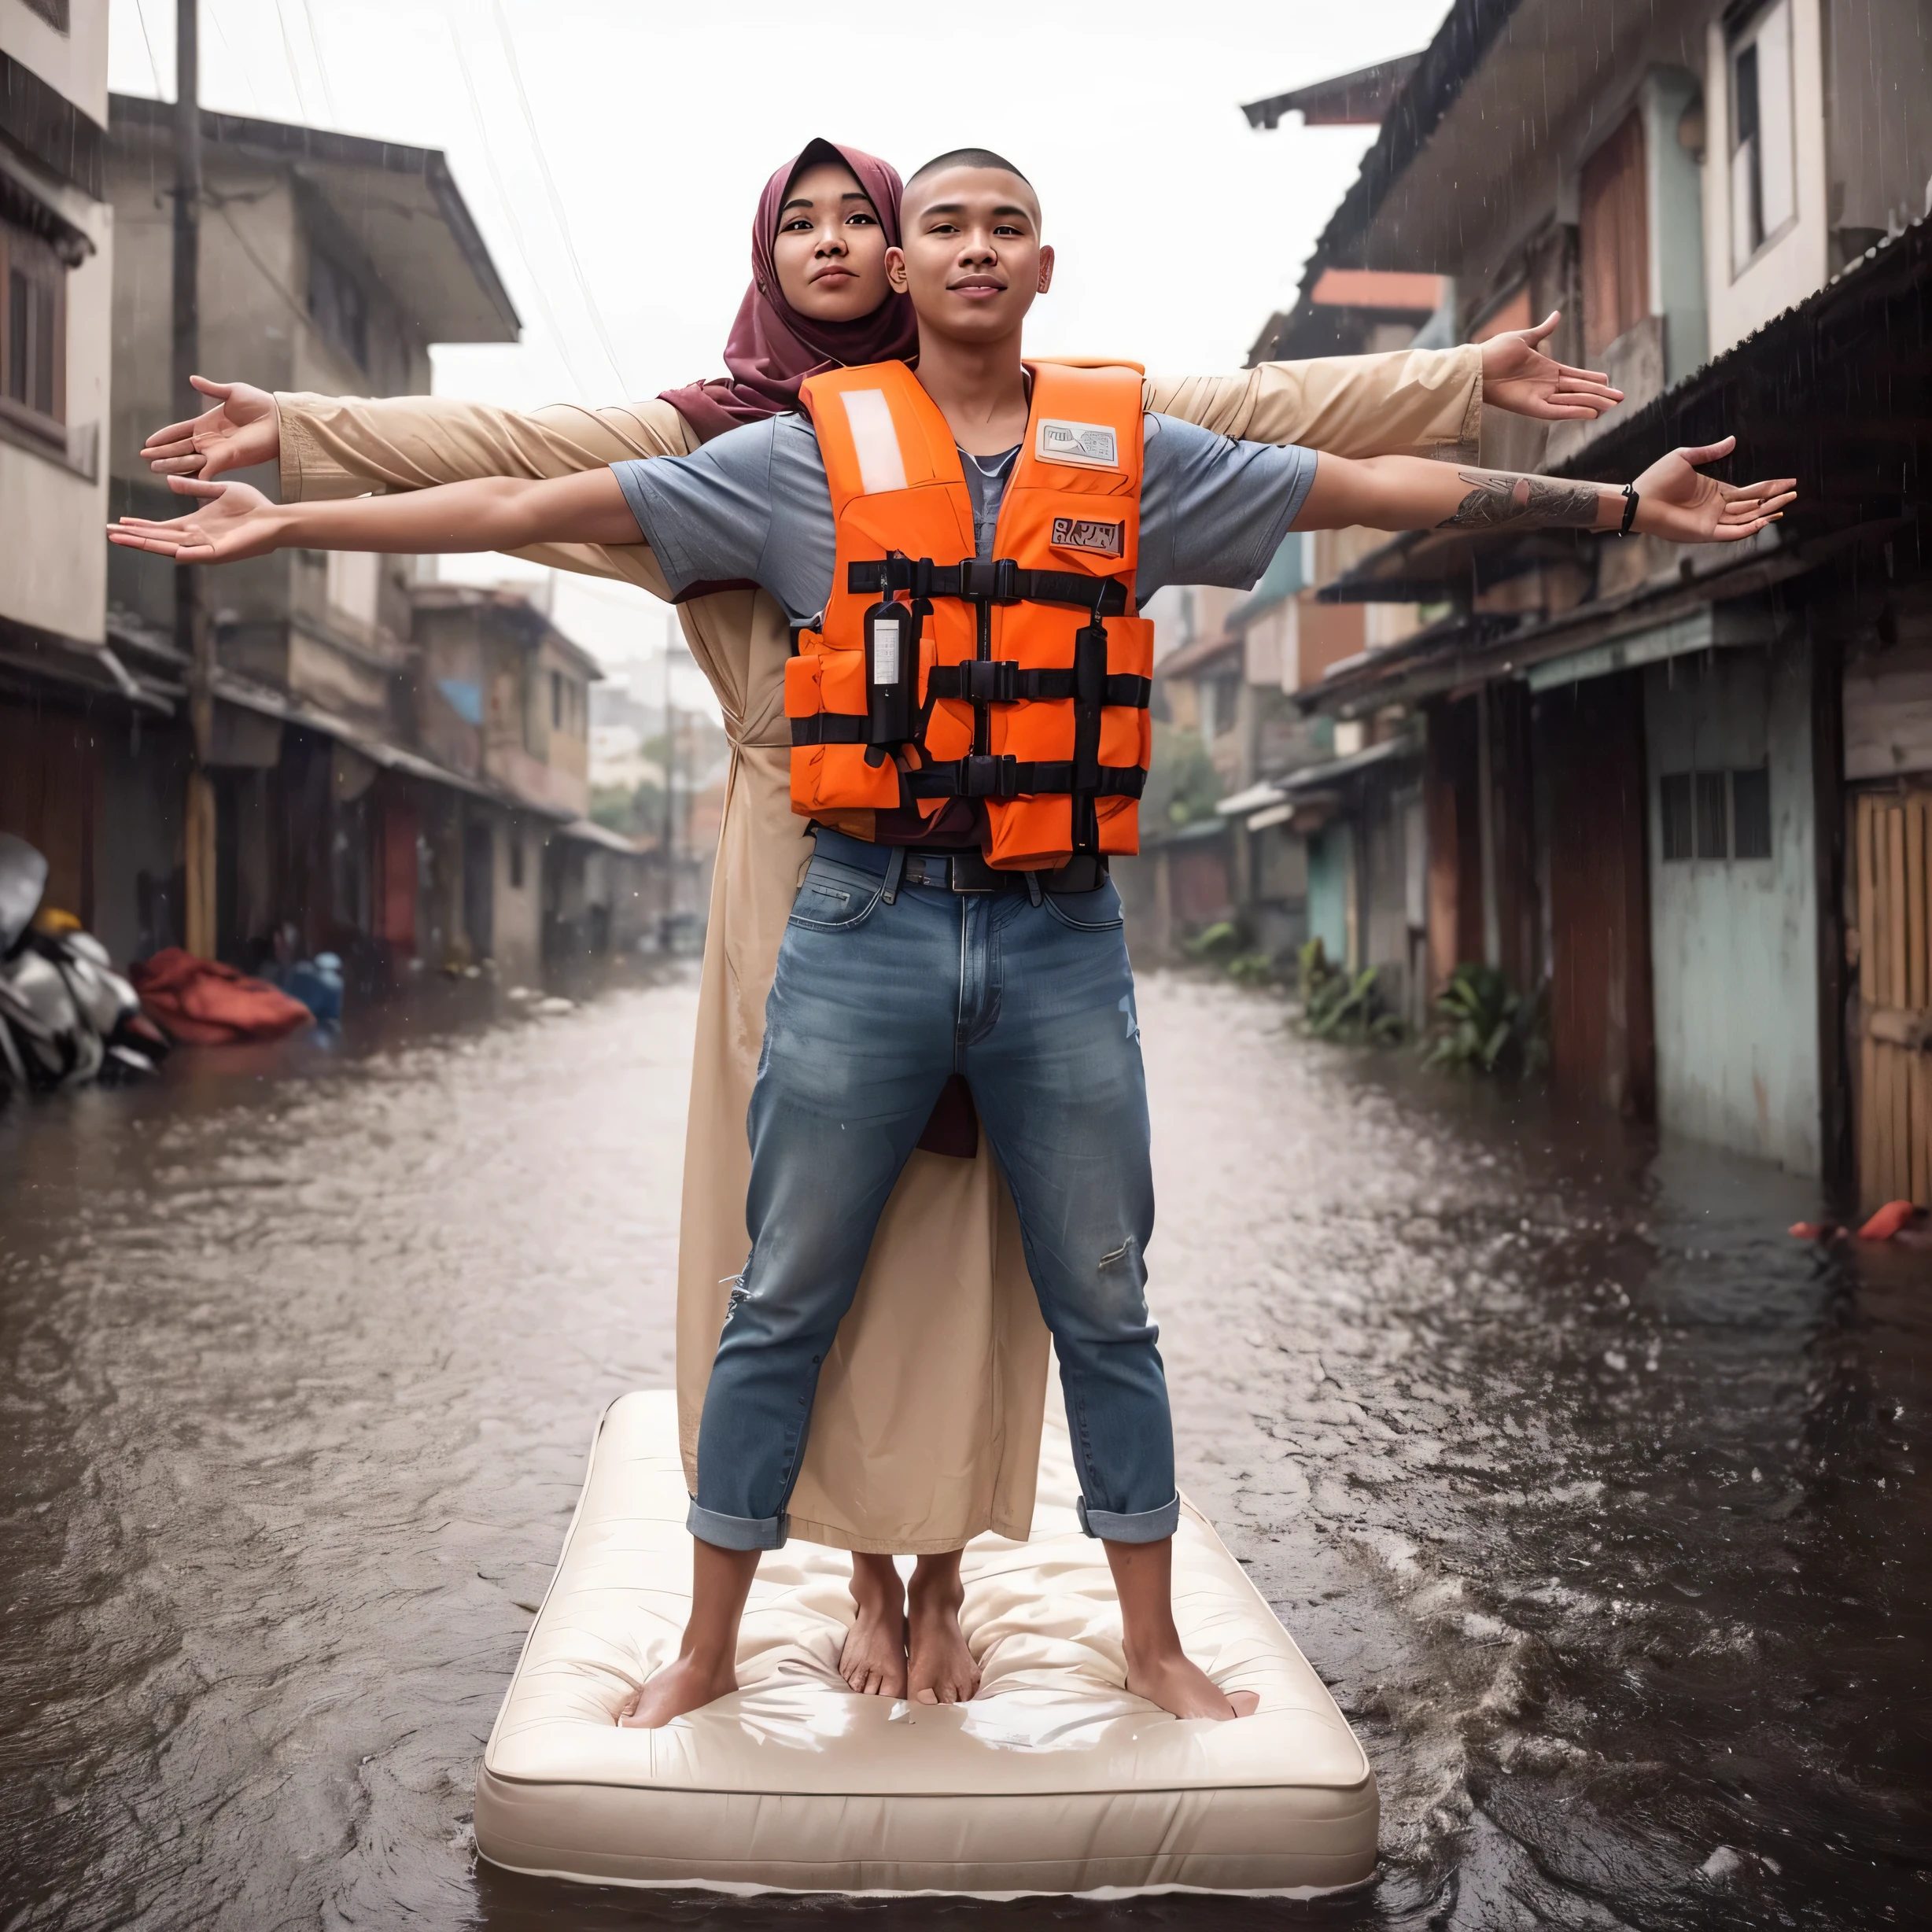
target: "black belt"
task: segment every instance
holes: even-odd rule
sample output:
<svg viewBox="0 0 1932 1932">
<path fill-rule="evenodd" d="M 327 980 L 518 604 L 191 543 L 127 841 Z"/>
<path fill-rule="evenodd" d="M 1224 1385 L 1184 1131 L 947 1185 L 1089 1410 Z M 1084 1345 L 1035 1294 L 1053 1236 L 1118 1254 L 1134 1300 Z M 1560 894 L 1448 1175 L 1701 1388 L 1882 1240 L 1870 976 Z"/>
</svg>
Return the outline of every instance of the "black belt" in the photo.
<svg viewBox="0 0 1932 1932">
<path fill-rule="evenodd" d="M 1096 890 L 1108 879 L 1108 861 L 1102 856 L 1078 854 L 1059 868 L 1027 872 L 992 867 L 978 850 L 964 849 L 957 850 L 908 850 L 900 882 L 904 885 L 924 885 L 960 894 L 1030 891 L 1029 880 L 1036 881 L 1040 890 L 1053 894 L 1078 894 Z"/>
<path fill-rule="evenodd" d="M 1073 572 L 1023 568 L 1009 559 L 968 560 L 951 566 L 935 566 L 930 559 L 893 558 L 851 562 L 848 566 L 848 591 L 852 593 L 908 592 L 915 598 L 950 597 L 1001 604 L 1026 601 L 1069 605 L 1104 617 L 1124 614 L 1126 600 L 1125 585 L 1117 579 L 1094 577 Z"/>
</svg>

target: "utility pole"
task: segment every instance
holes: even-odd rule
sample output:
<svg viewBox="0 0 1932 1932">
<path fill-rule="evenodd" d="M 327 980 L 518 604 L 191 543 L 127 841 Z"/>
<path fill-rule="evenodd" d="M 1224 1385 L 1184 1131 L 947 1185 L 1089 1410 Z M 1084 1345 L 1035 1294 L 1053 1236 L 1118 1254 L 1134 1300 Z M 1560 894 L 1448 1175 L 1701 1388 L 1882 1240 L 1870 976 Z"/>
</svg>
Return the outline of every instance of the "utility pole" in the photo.
<svg viewBox="0 0 1932 1932">
<path fill-rule="evenodd" d="M 195 753 L 188 780 L 184 844 L 186 945 L 189 953 L 212 958 L 217 940 L 216 798 L 208 768 L 214 725 L 212 640 L 201 608 L 201 569 L 175 567 L 175 643 L 188 660 L 189 711 Z M 203 193 L 198 98 L 198 0 L 177 0 L 171 385 L 178 404 L 185 401 L 188 416 L 197 413 L 200 399 L 188 380 L 200 366 L 198 278 L 200 218 Z"/>
</svg>

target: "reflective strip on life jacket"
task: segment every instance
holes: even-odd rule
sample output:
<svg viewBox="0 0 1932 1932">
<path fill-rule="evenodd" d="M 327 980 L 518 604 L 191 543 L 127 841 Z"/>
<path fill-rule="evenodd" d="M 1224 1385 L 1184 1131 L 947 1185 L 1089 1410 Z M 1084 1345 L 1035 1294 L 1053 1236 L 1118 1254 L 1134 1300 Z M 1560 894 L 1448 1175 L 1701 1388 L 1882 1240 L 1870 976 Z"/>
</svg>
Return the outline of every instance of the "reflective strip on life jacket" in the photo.
<svg viewBox="0 0 1932 1932">
<path fill-rule="evenodd" d="M 817 627 L 800 627 L 786 677 L 795 810 L 854 829 L 854 813 L 915 806 L 930 816 L 953 796 L 985 801 L 991 864 L 1017 870 L 1058 866 L 1075 851 L 1130 852 L 1137 849 L 1137 806 L 1151 749 L 1152 625 L 1133 613 L 1143 440 L 1142 389 L 1137 370 L 1037 364 L 1027 436 L 1005 488 L 990 562 L 975 555 L 972 502 L 949 426 L 906 365 L 894 363 L 817 375 L 802 386 L 825 462 L 838 544 L 832 595 Z"/>
</svg>

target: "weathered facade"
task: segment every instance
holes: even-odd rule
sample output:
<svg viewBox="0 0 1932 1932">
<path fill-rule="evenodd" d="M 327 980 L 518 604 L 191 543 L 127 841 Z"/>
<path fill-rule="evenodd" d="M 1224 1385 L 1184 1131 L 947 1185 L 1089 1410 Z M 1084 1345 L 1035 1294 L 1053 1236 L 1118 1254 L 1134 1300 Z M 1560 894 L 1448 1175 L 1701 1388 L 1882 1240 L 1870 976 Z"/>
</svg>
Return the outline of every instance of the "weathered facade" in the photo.
<svg viewBox="0 0 1932 1932">
<path fill-rule="evenodd" d="M 1623 481 L 1672 444 L 1739 437 L 1725 474 L 1799 476 L 1801 498 L 1784 522 L 1741 547 L 1681 549 L 1651 540 L 1426 533 L 1384 542 L 1322 593 L 1336 599 L 1442 606 L 1428 630 L 1333 671 L 1307 698 L 1318 713 L 1363 724 L 1421 713 L 1427 720 L 1428 960 L 1438 984 L 1459 959 L 1486 959 L 1523 990 L 1548 986 L 1552 1073 L 1561 1092 L 1659 1120 L 1666 1130 L 1844 1181 L 1867 1200 L 1925 1189 L 1929 1112 L 1923 1026 L 1925 857 L 1911 837 L 1932 742 L 1914 707 L 1926 673 L 1923 473 L 1932 406 L 1926 212 L 1932 167 L 1932 21 L 1912 0 L 1772 0 L 1753 7 L 1462 0 L 1418 62 L 1309 267 L 1304 291 L 1343 267 L 1436 273 L 1451 280 L 1456 333 L 1469 337 L 1562 308 L 1558 354 L 1610 371 L 1628 400 L 1594 425 L 1488 419 L 1483 458 L 1496 464 Z"/>
</svg>

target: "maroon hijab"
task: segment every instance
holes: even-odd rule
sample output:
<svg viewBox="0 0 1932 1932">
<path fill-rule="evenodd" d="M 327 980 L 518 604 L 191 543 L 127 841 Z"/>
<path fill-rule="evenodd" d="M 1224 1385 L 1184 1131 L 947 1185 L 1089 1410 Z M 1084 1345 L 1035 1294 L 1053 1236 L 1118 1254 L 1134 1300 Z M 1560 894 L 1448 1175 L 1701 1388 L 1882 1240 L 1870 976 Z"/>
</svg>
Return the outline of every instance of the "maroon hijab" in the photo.
<svg viewBox="0 0 1932 1932">
<path fill-rule="evenodd" d="M 781 293 L 775 264 L 775 243 L 780 210 L 797 176 L 809 167 L 828 162 L 848 168 L 872 201 L 890 245 L 898 245 L 901 181 L 890 165 L 862 151 L 815 138 L 789 164 L 771 175 L 760 197 L 753 231 L 753 277 L 728 337 L 724 356 L 728 374 L 662 393 L 704 441 L 742 425 L 799 408 L 799 387 L 805 378 L 826 368 L 909 357 L 916 346 L 916 326 L 909 297 L 894 294 L 868 315 L 843 323 L 817 322 L 793 310 Z"/>
</svg>

